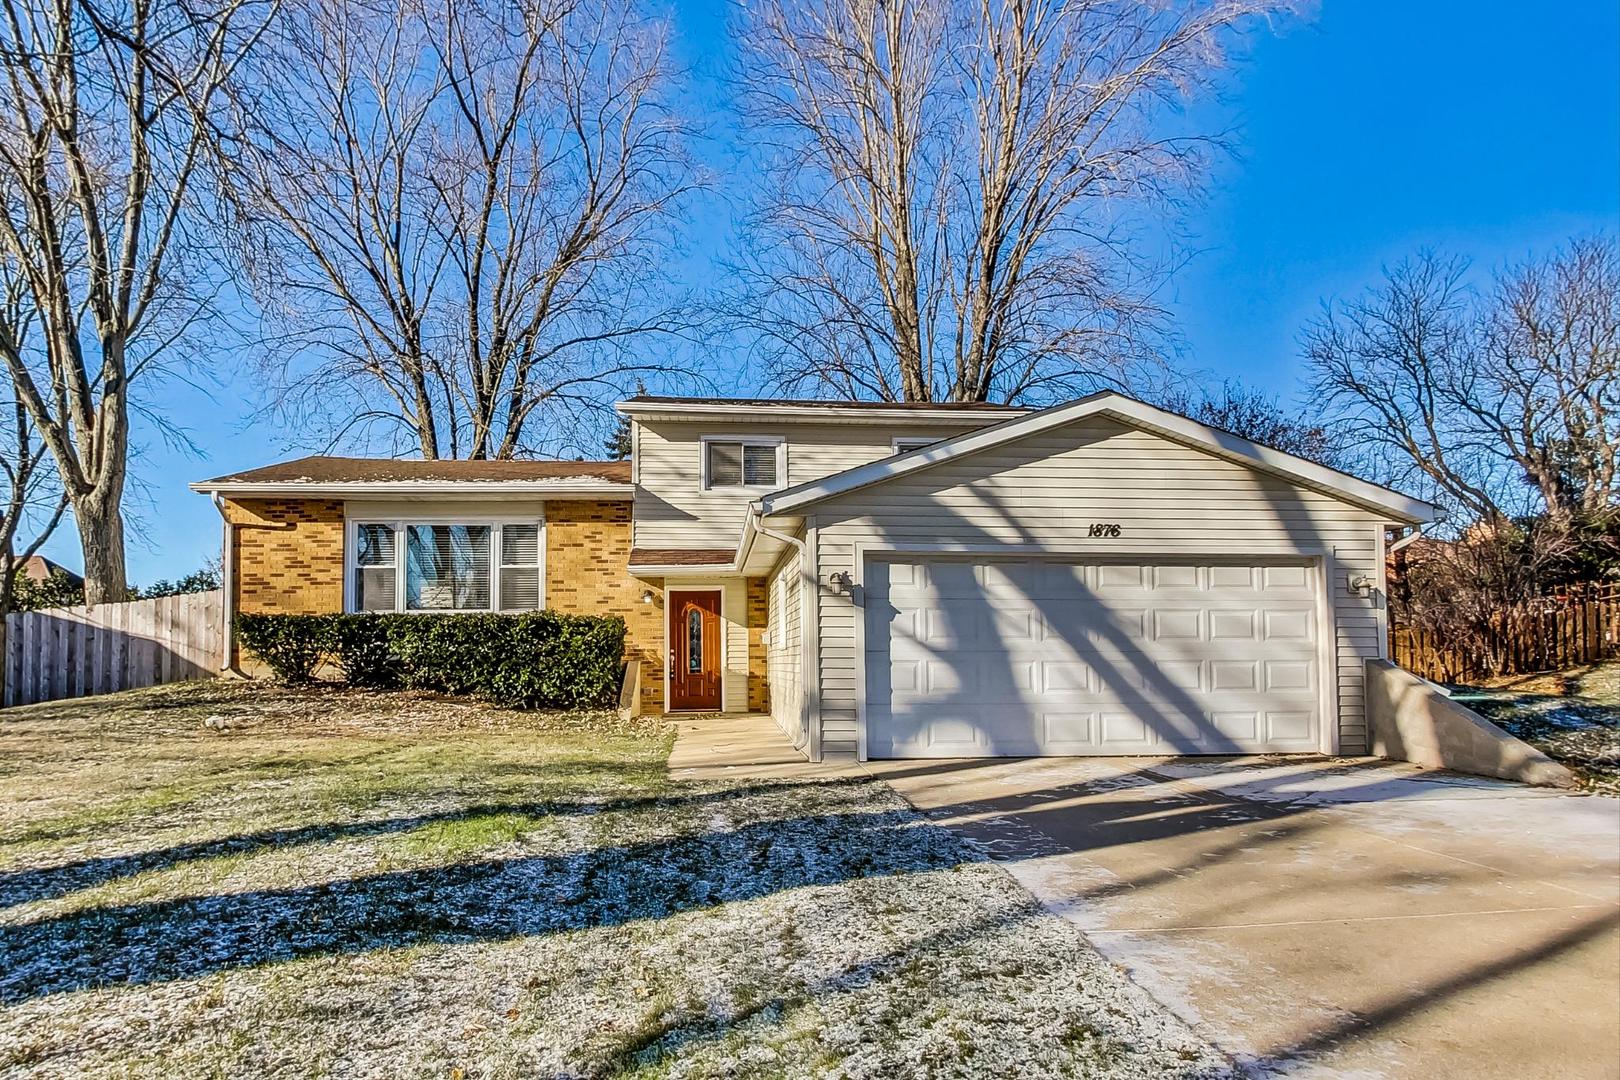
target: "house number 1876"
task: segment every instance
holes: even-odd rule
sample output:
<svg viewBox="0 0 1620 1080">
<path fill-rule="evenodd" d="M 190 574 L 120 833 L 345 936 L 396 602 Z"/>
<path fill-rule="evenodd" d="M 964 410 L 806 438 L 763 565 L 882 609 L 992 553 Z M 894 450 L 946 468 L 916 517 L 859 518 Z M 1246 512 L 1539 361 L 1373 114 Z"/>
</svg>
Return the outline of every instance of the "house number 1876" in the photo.
<svg viewBox="0 0 1620 1080">
<path fill-rule="evenodd" d="M 1089 527 L 1088 535 L 1093 538 L 1104 537 L 1119 537 L 1121 533 L 1121 526 L 1116 523 L 1092 523 Z"/>
</svg>

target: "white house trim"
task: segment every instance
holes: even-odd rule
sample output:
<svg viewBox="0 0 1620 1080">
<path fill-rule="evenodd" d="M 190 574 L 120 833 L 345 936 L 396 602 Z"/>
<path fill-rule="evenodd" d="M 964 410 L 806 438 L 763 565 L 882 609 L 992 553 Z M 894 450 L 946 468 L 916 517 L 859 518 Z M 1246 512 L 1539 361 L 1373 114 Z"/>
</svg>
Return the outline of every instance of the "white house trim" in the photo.
<svg viewBox="0 0 1620 1080">
<path fill-rule="evenodd" d="M 830 420 L 849 423 L 886 426 L 994 423 L 1029 413 L 1027 409 L 989 408 L 918 408 L 896 403 L 893 407 L 870 406 L 842 407 L 837 405 L 782 403 L 777 404 L 712 402 L 654 402 L 622 401 L 614 405 L 617 412 L 642 420 L 689 421 L 695 419 L 737 419 L 757 421 L 764 416 L 774 422 L 825 423 Z"/>
<path fill-rule="evenodd" d="M 761 516 L 794 513 L 828 499 L 1097 415 L 1160 434 L 1172 440 L 1321 491 L 1370 510 L 1389 514 L 1392 520 L 1411 523 L 1433 520 L 1436 511 L 1430 504 L 1210 426 L 1205 425 L 1110 391 L 1101 393 L 944 440 L 935 445 L 900 456 L 887 458 L 762 497 L 755 503 Z"/>
<path fill-rule="evenodd" d="M 788 466 L 788 446 L 786 437 L 779 435 L 731 434 L 716 434 L 700 435 L 699 490 L 702 494 L 721 494 L 725 495 L 774 492 L 787 488 Z M 743 446 L 756 446 L 775 447 L 777 483 L 770 485 L 753 485 L 741 484 L 716 487 L 711 484 L 710 471 L 710 448 L 711 444 L 737 444 Z"/>
<path fill-rule="evenodd" d="M 338 498 L 446 498 L 467 499 L 525 497 L 551 499 L 630 499 L 634 485 L 612 481 L 563 479 L 531 481 L 429 481 L 329 482 L 295 481 L 243 483 L 229 482 L 200 482 L 189 485 L 193 491 L 233 498 L 255 497 Z"/>
<path fill-rule="evenodd" d="M 546 608 L 547 529 L 544 515 L 459 513 L 387 514 L 367 512 L 363 507 L 345 508 L 343 566 L 343 612 L 355 613 L 355 559 L 358 547 L 357 530 L 361 524 L 391 525 L 395 535 L 395 605 L 392 614 L 451 615 L 503 613 L 526 609 L 504 609 L 499 607 L 503 553 L 501 527 L 509 525 L 534 525 L 537 530 L 537 611 Z M 406 552 L 403 527 L 413 524 L 452 524 L 487 525 L 491 527 L 490 573 L 491 607 L 460 609 L 410 609 L 405 606 L 407 587 Z"/>
</svg>

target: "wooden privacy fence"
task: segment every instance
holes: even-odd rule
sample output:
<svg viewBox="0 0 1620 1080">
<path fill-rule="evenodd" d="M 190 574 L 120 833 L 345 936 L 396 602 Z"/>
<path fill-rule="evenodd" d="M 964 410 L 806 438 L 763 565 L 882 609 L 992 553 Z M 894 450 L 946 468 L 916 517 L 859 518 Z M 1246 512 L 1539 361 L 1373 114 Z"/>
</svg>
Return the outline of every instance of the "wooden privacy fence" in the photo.
<svg viewBox="0 0 1620 1080">
<path fill-rule="evenodd" d="M 1390 656 L 1398 665 L 1422 677 L 1447 683 L 1496 674 L 1512 675 L 1561 670 L 1620 656 L 1620 585 L 1599 585 L 1576 588 L 1538 598 L 1502 611 L 1480 640 L 1461 645 L 1433 631 L 1391 624 Z"/>
<path fill-rule="evenodd" d="M 93 695 L 177 681 L 214 677 L 219 672 L 223 635 L 223 598 L 220 590 L 137 601 L 21 612 L 6 614 L 5 671 L 3 704 L 8 706 Z"/>
</svg>

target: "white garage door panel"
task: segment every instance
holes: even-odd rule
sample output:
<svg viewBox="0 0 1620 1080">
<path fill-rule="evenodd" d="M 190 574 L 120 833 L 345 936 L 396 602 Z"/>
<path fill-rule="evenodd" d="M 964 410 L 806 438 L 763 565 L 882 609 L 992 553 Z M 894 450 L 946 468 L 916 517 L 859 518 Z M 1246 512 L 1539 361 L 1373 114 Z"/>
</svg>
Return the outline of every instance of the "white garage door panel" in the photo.
<svg viewBox="0 0 1620 1080">
<path fill-rule="evenodd" d="M 874 757 L 1060 754 L 1215 753 L 1318 750 L 1321 691 L 1313 578 L 1305 566 L 1150 563 L 1071 564 L 1051 561 L 930 559 L 912 562 L 874 561 L 866 569 L 867 754 Z"/>
</svg>

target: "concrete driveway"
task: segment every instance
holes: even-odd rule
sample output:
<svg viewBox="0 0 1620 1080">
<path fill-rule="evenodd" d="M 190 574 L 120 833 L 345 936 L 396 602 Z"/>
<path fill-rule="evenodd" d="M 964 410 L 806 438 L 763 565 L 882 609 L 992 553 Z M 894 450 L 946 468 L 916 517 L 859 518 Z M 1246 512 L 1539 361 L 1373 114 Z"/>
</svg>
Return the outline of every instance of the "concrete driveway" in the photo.
<svg viewBox="0 0 1620 1080">
<path fill-rule="evenodd" d="M 1076 921 L 1100 949 L 1256 1075 L 1367 1077 L 1620 1077 L 1620 802 L 1434 773 L 1388 762 L 1294 759 L 1002 759 L 969 761 L 869 763 L 916 805 L 969 836 L 1051 907 Z"/>
</svg>

